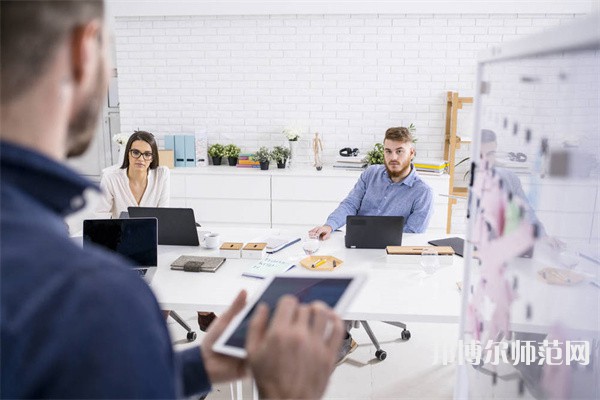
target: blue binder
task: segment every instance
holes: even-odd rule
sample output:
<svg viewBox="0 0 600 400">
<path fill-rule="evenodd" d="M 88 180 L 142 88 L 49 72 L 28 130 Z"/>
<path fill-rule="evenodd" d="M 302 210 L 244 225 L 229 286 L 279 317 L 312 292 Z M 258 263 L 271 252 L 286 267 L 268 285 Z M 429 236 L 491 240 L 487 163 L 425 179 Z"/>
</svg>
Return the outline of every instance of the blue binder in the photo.
<svg viewBox="0 0 600 400">
<path fill-rule="evenodd" d="M 185 166 L 188 167 L 194 167 L 196 166 L 195 155 L 195 137 L 192 135 L 186 135 L 184 136 L 185 140 Z"/>
<path fill-rule="evenodd" d="M 184 135 L 175 135 L 174 138 L 175 145 L 174 148 L 174 161 L 175 167 L 185 167 L 186 165 L 185 139 Z"/>
</svg>

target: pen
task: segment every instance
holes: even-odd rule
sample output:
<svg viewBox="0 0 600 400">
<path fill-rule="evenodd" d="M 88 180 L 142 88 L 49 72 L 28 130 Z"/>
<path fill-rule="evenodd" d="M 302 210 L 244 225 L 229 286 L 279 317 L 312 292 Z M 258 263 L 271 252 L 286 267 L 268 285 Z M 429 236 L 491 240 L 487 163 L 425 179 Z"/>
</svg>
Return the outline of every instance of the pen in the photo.
<svg viewBox="0 0 600 400">
<path fill-rule="evenodd" d="M 319 265 L 324 265 L 322 264 L 326 263 L 326 260 L 324 259 L 322 259 L 318 261 L 314 264 L 315 268 L 321 266 Z"/>
<path fill-rule="evenodd" d="M 322 259 L 318 259 L 318 260 L 314 262 L 311 266 L 311 268 L 314 268 L 320 265 L 326 261 Z"/>
</svg>

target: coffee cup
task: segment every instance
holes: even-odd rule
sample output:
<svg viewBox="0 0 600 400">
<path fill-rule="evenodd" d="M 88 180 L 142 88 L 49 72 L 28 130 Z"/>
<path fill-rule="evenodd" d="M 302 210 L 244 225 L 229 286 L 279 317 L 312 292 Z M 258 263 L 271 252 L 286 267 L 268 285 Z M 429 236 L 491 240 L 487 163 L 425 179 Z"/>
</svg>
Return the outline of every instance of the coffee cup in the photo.
<svg viewBox="0 0 600 400">
<path fill-rule="evenodd" d="M 208 249 L 213 249 L 219 247 L 220 243 L 220 237 L 218 233 L 206 233 L 203 238 L 203 239 L 201 243 L 202 246 Z"/>
</svg>

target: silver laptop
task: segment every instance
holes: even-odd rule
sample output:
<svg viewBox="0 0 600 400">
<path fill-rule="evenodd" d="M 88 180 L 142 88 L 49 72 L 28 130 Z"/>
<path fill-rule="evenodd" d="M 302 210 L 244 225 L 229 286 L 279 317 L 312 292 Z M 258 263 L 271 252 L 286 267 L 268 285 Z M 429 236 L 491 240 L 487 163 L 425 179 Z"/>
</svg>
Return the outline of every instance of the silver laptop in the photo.
<svg viewBox="0 0 600 400">
<path fill-rule="evenodd" d="M 158 224 L 156 218 L 136 218 L 134 219 L 106 219 L 84 220 L 83 231 L 83 241 L 84 247 L 94 244 L 115 252 L 123 256 L 130 262 L 130 266 L 137 271 L 149 284 L 157 270 L 158 252 Z"/>
</svg>

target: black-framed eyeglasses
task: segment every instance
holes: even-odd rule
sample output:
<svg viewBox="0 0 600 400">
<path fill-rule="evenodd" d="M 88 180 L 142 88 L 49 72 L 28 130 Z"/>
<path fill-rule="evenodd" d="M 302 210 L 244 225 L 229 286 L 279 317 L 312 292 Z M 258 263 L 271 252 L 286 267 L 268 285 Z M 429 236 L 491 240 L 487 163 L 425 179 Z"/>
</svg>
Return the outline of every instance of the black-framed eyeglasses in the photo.
<svg viewBox="0 0 600 400">
<path fill-rule="evenodd" d="M 143 152 L 143 153 L 136 149 L 131 149 L 130 152 L 131 156 L 136 159 L 139 159 L 142 155 L 144 160 L 148 161 L 153 159 L 153 153 L 151 152 Z"/>
</svg>

